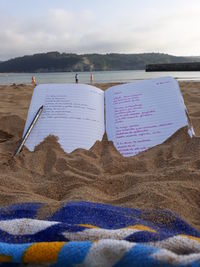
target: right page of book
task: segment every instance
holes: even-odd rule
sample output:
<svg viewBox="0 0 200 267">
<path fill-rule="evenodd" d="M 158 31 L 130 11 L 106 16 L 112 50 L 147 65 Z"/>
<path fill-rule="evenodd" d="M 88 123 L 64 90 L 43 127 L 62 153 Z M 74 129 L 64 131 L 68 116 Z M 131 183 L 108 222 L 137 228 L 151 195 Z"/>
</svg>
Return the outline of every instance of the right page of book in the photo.
<svg viewBox="0 0 200 267">
<path fill-rule="evenodd" d="M 124 84 L 111 87 L 105 92 L 106 114 L 106 129 L 108 140 L 113 141 L 116 148 L 122 155 L 126 157 L 135 155 L 154 146 L 162 143 L 180 128 L 188 125 L 183 98 L 177 81 L 169 76 L 161 78 L 132 83 Z"/>
</svg>

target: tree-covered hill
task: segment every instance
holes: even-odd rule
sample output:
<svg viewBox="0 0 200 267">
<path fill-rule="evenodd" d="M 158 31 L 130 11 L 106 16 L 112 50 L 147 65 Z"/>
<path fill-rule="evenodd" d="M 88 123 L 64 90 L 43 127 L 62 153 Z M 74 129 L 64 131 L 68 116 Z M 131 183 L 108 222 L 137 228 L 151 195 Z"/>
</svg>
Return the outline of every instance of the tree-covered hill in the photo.
<svg viewBox="0 0 200 267">
<path fill-rule="evenodd" d="M 117 54 L 113 53 L 109 54 L 86 54 L 82 55 L 62 53 L 56 52 L 50 52 L 46 53 L 43 53 L 20 57 L 1 62 L 0 63 L 0 73 L 11 72 L 57 72 L 68 71 L 66 72 L 75 71 L 89 71 L 112 70 L 138 70 L 145 69 L 146 64 L 173 63 L 180 63 L 195 62 L 200 61 L 198 57 L 180 57 L 172 56 L 167 54 L 155 53 L 131 54 Z"/>
</svg>

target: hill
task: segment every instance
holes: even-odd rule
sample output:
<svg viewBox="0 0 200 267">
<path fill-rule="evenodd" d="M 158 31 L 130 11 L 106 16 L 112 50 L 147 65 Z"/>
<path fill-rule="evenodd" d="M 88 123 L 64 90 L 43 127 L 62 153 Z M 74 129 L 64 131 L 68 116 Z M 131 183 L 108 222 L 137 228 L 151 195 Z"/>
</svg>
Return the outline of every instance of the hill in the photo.
<svg viewBox="0 0 200 267">
<path fill-rule="evenodd" d="M 172 56 L 167 54 L 155 53 L 131 54 L 117 54 L 113 53 L 109 54 L 86 54 L 82 55 L 62 53 L 56 52 L 50 52 L 46 53 L 43 53 L 20 57 L 11 59 L 6 61 L 0 62 L 0 73 L 15 72 L 58 72 L 83 71 L 122 70 L 138 70 L 145 69 L 145 66 L 149 64 L 157 64 L 176 63 L 180 63 L 195 62 L 200 61 L 198 57 L 180 57 Z"/>
</svg>

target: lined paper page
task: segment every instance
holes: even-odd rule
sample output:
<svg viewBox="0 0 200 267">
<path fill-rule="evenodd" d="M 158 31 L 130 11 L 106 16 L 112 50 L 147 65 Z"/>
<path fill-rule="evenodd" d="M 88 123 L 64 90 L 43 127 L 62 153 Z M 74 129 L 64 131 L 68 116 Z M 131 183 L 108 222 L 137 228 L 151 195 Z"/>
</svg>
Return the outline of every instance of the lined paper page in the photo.
<svg viewBox="0 0 200 267">
<path fill-rule="evenodd" d="M 67 152 L 71 152 L 77 148 L 82 148 L 89 149 L 94 144 L 96 140 L 101 140 L 105 131 L 104 120 L 104 92 L 101 90 L 93 86 L 81 84 L 45 84 L 35 87 L 24 131 L 25 133 L 40 106 L 44 105 L 43 111 L 32 131 L 25 144 L 29 150 L 33 151 L 36 145 L 43 141 L 48 135 L 54 135 L 58 137 L 58 140 L 62 148 Z"/>
<path fill-rule="evenodd" d="M 106 128 L 108 139 L 113 141 L 116 148 L 125 157 L 136 155 L 140 152 L 159 144 L 163 142 L 179 129 L 188 124 L 183 99 L 177 81 L 169 77 L 162 78 L 116 86 L 109 89 L 105 92 L 106 108 Z"/>
</svg>

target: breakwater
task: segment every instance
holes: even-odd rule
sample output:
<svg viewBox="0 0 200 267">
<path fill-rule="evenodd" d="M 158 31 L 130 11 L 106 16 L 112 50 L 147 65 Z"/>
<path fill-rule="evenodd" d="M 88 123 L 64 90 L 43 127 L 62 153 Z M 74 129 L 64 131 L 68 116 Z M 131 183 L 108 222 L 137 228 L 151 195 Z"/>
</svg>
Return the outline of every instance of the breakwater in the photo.
<svg viewBox="0 0 200 267">
<path fill-rule="evenodd" d="M 200 71 L 200 62 L 193 62 L 191 63 L 174 63 L 156 64 L 150 64 L 146 65 L 146 69 L 145 67 L 146 72 L 161 71 Z"/>
</svg>

